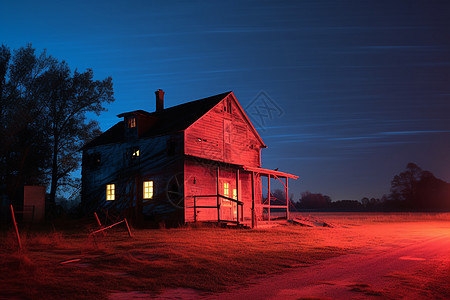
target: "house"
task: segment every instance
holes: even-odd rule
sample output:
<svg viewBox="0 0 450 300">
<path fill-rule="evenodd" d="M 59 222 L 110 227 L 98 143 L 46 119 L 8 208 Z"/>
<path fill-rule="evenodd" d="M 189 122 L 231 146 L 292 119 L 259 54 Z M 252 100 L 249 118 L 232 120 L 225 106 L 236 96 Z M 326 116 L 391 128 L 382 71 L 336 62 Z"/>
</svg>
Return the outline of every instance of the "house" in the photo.
<svg viewBox="0 0 450 300">
<path fill-rule="evenodd" d="M 262 177 L 267 177 L 270 191 L 270 178 L 275 178 L 283 182 L 288 196 L 288 178 L 298 179 L 295 175 L 261 168 L 261 150 L 266 146 L 232 92 L 228 92 L 164 109 L 164 92 L 159 89 L 156 93 L 156 111 L 152 113 L 140 110 L 119 114 L 121 121 L 83 147 L 82 178 L 82 205 L 87 212 L 107 210 L 125 214 L 137 222 L 145 221 L 157 224 L 163 222 L 170 226 L 193 222 L 215 222 L 255 227 L 261 220 L 270 218 L 270 201 L 263 202 Z M 288 199 L 283 199 L 285 205 L 276 205 L 278 209 L 285 209 L 288 216 Z"/>
</svg>

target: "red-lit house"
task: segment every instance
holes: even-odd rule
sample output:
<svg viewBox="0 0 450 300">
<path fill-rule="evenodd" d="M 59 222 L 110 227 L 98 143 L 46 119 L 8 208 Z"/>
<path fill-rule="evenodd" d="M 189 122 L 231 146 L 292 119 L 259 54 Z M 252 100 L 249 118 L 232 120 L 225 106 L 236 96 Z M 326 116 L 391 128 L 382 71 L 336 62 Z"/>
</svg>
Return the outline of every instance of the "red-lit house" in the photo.
<svg viewBox="0 0 450 300">
<path fill-rule="evenodd" d="M 263 217 L 263 212 L 270 214 L 270 201 L 263 203 L 261 177 L 283 179 L 287 196 L 288 178 L 298 178 L 295 175 L 261 168 L 261 148 L 267 148 L 232 92 L 225 93 L 164 109 L 164 92 L 159 89 L 156 93 L 156 111 L 151 113 L 141 110 L 134 111 L 117 115 L 124 119 L 83 147 L 82 182 L 82 203 L 87 212 L 99 211 L 107 209 L 132 216 L 139 221 L 163 222 L 169 225 L 197 222 L 217 222 L 231 224 L 241 224 L 254 227 Z M 285 200 L 285 204 L 277 207 L 287 209 L 289 201 Z"/>
</svg>

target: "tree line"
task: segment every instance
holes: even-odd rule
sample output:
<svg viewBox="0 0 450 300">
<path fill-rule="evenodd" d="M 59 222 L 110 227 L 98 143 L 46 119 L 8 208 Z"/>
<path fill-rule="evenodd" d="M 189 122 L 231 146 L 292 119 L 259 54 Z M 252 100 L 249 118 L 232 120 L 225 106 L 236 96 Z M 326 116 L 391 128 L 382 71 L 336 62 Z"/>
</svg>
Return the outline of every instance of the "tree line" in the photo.
<svg viewBox="0 0 450 300">
<path fill-rule="evenodd" d="M 390 193 L 379 198 L 370 198 L 365 197 L 360 200 L 345 200 L 333 201 L 329 196 L 318 193 L 312 193 L 308 191 L 301 194 L 301 198 L 297 201 L 293 203 L 296 209 L 339 211 L 444 211 L 450 211 L 450 184 L 442 180 L 435 177 L 431 172 L 423 170 L 414 163 L 407 163 L 406 170 L 395 176 L 391 182 Z"/>
<path fill-rule="evenodd" d="M 67 63 L 50 56 L 45 50 L 38 54 L 31 44 L 12 51 L 5 45 L 1 45 L 0 52 L 0 199 L 6 199 L 12 203 L 19 202 L 23 197 L 23 185 L 42 185 L 49 186 L 49 203 L 54 205 L 57 193 L 78 189 L 80 184 L 79 180 L 70 175 L 79 168 L 82 145 L 100 133 L 98 122 L 87 119 L 86 113 L 100 114 L 105 108 L 104 104 L 114 102 L 112 77 L 95 81 L 92 69 L 80 73 L 76 68 L 73 72 Z"/>
</svg>

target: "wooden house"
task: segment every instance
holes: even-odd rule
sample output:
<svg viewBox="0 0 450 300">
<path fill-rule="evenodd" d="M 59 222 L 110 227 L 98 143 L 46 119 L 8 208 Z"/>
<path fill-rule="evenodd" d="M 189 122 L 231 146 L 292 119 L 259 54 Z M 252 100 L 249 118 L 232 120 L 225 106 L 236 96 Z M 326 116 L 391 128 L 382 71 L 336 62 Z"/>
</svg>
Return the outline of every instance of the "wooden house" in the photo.
<svg viewBox="0 0 450 300">
<path fill-rule="evenodd" d="M 182 224 L 192 222 L 214 222 L 243 225 L 254 227 L 262 220 L 270 218 L 270 199 L 264 203 L 261 181 L 262 176 L 268 178 L 270 196 L 270 178 L 275 178 L 283 182 L 288 196 L 288 178 L 297 179 L 295 175 L 261 168 L 261 149 L 266 146 L 232 92 L 225 93 L 164 109 L 164 92 L 159 89 L 156 93 L 156 111 L 152 113 L 140 110 L 119 114 L 121 121 L 83 147 L 82 180 L 82 204 L 87 212 L 110 210 L 125 214 L 137 221 L 149 221 L 157 224 L 163 222 L 169 225 Z M 289 200 L 284 198 L 284 204 L 275 207 L 285 209 L 288 214 Z"/>
</svg>

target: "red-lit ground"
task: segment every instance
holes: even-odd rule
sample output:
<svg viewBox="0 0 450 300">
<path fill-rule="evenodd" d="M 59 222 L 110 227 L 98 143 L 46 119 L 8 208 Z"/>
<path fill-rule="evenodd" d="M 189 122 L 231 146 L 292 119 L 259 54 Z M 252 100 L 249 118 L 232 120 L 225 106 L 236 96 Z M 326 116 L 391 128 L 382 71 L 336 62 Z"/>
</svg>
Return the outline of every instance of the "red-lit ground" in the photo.
<svg viewBox="0 0 450 300">
<path fill-rule="evenodd" d="M 404 223 L 402 224 L 380 224 L 376 226 L 366 226 L 364 229 L 382 238 L 376 238 L 380 243 L 373 243 L 352 253 L 329 259 L 315 264 L 265 278 L 254 279 L 247 287 L 239 287 L 228 293 L 219 295 L 213 299 L 300 299 L 304 298 L 325 299 L 433 299 L 448 299 L 450 295 L 450 228 L 441 224 L 429 223 Z M 404 228 L 391 228 L 394 226 L 404 226 Z M 404 230 L 401 235 L 396 234 Z"/>
<path fill-rule="evenodd" d="M 269 229 L 243 230 L 212 228 L 190 228 L 155 230 L 133 230 L 134 238 L 130 240 L 124 228 L 117 228 L 94 240 L 87 238 L 87 229 L 69 231 L 61 229 L 56 232 L 23 232 L 24 251 L 18 253 L 12 232 L 0 236 L 0 299 L 146 299 L 154 297 L 164 299 L 368 299 L 450 299 L 450 214 L 314 214 L 319 217 L 338 226 L 331 228 L 310 228 L 292 225 Z"/>
</svg>

